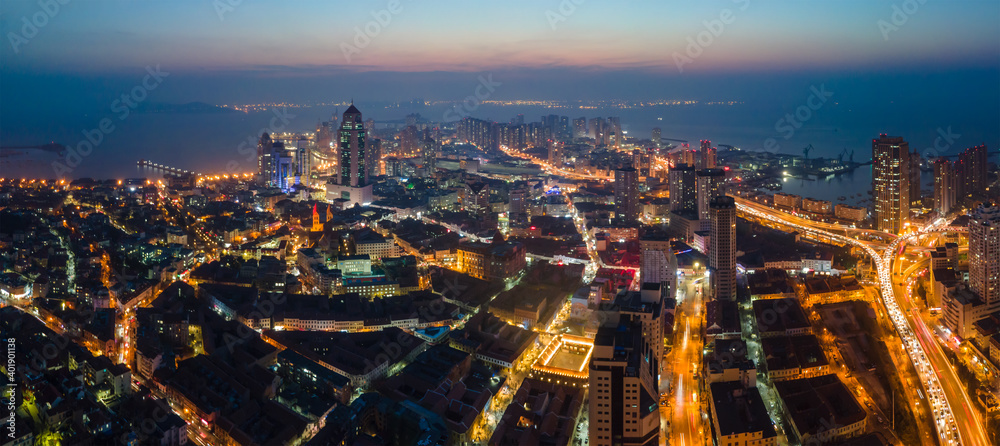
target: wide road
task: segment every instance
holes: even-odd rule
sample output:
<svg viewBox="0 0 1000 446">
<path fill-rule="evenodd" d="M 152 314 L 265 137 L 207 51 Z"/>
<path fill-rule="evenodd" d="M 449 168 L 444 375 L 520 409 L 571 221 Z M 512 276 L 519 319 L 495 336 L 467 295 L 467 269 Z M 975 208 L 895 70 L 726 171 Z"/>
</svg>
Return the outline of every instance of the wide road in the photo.
<svg viewBox="0 0 1000 446">
<path fill-rule="evenodd" d="M 671 361 L 670 384 L 673 388 L 669 410 L 661 410 L 661 427 L 666 427 L 665 418 L 669 417 L 672 429 L 669 444 L 677 446 L 684 445 L 704 445 L 710 436 L 705 433 L 706 426 L 703 421 L 702 400 L 705 396 L 701 394 L 699 377 L 702 366 L 702 353 L 703 338 L 701 332 L 701 324 L 704 319 L 702 312 L 702 289 L 704 282 L 702 277 L 696 278 L 686 277 L 681 285 L 683 297 L 679 306 L 677 327 Z M 661 392 L 668 386 L 661 384 Z"/>
<path fill-rule="evenodd" d="M 558 168 L 543 160 L 522 152 L 508 148 L 507 146 L 501 145 L 500 149 L 508 155 L 512 157 L 525 159 L 541 166 L 543 170 L 547 171 L 551 174 L 565 177 L 570 179 L 606 181 L 613 181 L 614 177 L 588 174 L 583 174 L 576 172 L 568 171 Z"/>
<path fill-rule="evenodd" d="M 901 310 L 905 312 L 914 326 L 914 334 L 926 353 L 929 362 L 940 382 L 950 406 L 957 416 L 958 427 L 962 445 L 989 445 L 983 425 L 973 402 L 967 393 L 940 345 L 922 317 L 919 307 L 915 304 L 911 289 L 906 283 L 908 277 L 926 264 L 926 259 L 922 259 L 909 267 L 898 276 L 894 276 L 894 284 L 897 295 L 902 297 L 898 302 Z M 904 263 L 900 261 L 905 251 L 897 249 L 895 253 L 893 271 L 898 271 Z M 919 236 L 911 235 L 901 240 L 903 244 L 912 242 Z"/>
<path fill-rule="evenodd" d="M 750 207 L 762 212 L 776 212 L 782 214 L 783 219 L 797 224 L 810 227 L 816 229 L 831 231 L 841 231 L 845 233 L 849 233 L 866 234 L 887 241 L 895 239 L 895 235 L 887 232 L 853 227 L 835 223 L 821 222 L 779 211 L 764 204 L 751 200 L 736 196 L 732 196 L 737 203 L 745 206 Z M 875 248 L 883 245 L 869 241 Z"/>
<path fill-rule="evenodd" d="M 863 249 L 873 260 L 878 274 L 883 303 L 910 359 L 916 369 L 933 414 L 939 439 L 942 445 L 987 445 L 977 441 L 969 422 L 965 419 L 962 424 L 958 424 L 949 404 L 961 405 L 960 401 L 965 397 L 964 393 L 957 395 L 945 390 L 941 383 L 937 373 L 931 364 L 924 347 L 914 334 L 913 322 L 899 306 L 893 285 L 891 267 L 895 252 L 904 240 L 920 234 L 916 232 L 907 237 L 896 238 L 881 254 L 869 243 L 814 227 L 810 224 L 791 221 L 785 213 L 770 208 L 766 209 L 737 203 L 738 210 L 742 213 L 788 226 L 797 230 L 849 244 Z"/>
</svg>

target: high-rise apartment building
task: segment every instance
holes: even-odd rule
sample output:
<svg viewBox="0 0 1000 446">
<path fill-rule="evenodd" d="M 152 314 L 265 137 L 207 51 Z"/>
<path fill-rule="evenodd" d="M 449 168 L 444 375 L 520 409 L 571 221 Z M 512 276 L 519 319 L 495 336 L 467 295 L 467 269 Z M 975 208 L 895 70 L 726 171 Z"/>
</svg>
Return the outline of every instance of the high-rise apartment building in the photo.
<svg viewBox="0 0 1000 446">
<path fill-rule="evenodd" d="M 528 187 L 517 187 L 510 190 L 508 216 L 509 220 L 512 224 L 517 223 L 526 223 L 529 218 L 528 214 L 529 210 L 528 206 L 530 198 L 530 191 Z"/>
<path fill-rule="evenodd" d="M 700 221 L 709 219 L 709 203 L 714 198 L 725 194 L 725 170 L 717 168 L 711 168 L 709 169 L 703 169 L 696 172 L 697 204 L 698 217 Z"/>
<path fill-rule="evenodd" d="M 573 138 L 580 138 L 588 136 L 587 121 L 585 117 L 580 117 L 573 120 Z"/>
<path fill-rule="evenodd" d="M 700 161 L 699 166 L 703 169 L 711 169 L 716 167 L 717 163 L 717 149 L 712 146 L 710 140 L 700 140 Z"/>
<path fill-rule="evenodd" d="M 615 170 L 615 182 L 614 186 L 615 194 L 615 209 L 616 219 L 625 222 L 633 222 L 638 221 L 640 215 L 640 211 L 638 199 L 638 171 L 633 167 L 624 167 Z"/>
<path fill-rule="evenodd" d="M 945 158 L 939 158 L 934 163 L 934 210 L 940 215 L 947 215 L 955 205 L 957 197 L 957 178 L 953 163 Z"/>
<path fill-rule="evenodd" d="M 979 145 L 967 149 L 960 154 L 956 166 L 956 170 L 959 175 L 959 188 L 958 193 L 959 199 L 980 196 L 986 192 L 987 188 L 987 161 L 988 153 L 986 145 Z"/>
<path fill-rule="evenodd" d="M 267 133 L 263 133 L 258 144 L 258 182 L 266 186 L 278 188 L 286 192 L 301 179 L 301 169 L 309 169 L 308 160 L 311 155 L 308 148 L 304 145 L 298 148 L 288 147 L 281 141 L 274 141 Z"/>
<path fill-rule="evenodd" d="M 680 211 L 697 212 L 697 177 L 695 168 L 688 164 L 679 164 L 669 170 L 668 177 L 668 188 L 670 203 L 670 211 L 675 212 Z"/>
<path fill-rule="evenodd" d="M 714 292 L 713 299 L 719 299 L 736 300 L 736 237 L 735 233 L 736 217 L 736 207 L 734 198 L 726 196 L 717 196 L 710 201 L 710 221 L 709 260 L 711 288 Z"/>
<path fill-rule="evenodd" d="M 462 119 L 456 126 L 456 135 L 459 140 L 474 145 L 479 148 L 486 151 L 497 150 L 500 145 L 499 124 L 492 122 L 468 117 Z"/>
<path fill-rule="evenodd" d="M 872 146 L 872 173 L 875 228 L 879 230 L 894 233 L 899 233 L 909 216 L 910 202 L 910 174 L 911 164 L 908 143 L 901 137 L 890 137 L 883 134 L 877 139 L 873 139 Z"/>
<path fill-rule="evenodd" d="M 973 211 L 968 227 L 969 237 L 969 280 L 971 289 L 988 305 L 1000 303 L 1000 206 L 986 202 Z"/>
<path fill-rule="evenodd" d="M 599 146 L 602 145 L 607 145 L 607 133 L 605 128 L 605 124 L 603 118 L 597 117 L 599 118 L 592 118 L 590 121 L 590 129 L 589 127 L 590 136 L 595 139 L 595 145 Z"/>
<path fill-rule="evenodd" d="M 910 153 L 909 188 L 910 209 L 920 209 L 923 207 L 921 187 L 921 170 L 920 168 L 921 158 L 919 153 L 915 151 Z"/>
<path fill-rule="evenodd" d="M 608 144 L 613 145 L 614 148 L 621 148 L 624 143 L 624 138 L 620 117 L 608 117 L 608 124 L 610 136 L 610 142 L 605 143 Z"/>
<path fill-rule="evenodd" d="M 646 283 L 641 291 L 621 291 L 612 302 L 599 310 L 600 327 L 597 332 L 589 365 L 589 441 L 591 445 L 653 446 L 659 443 L 658 383 L 663 352 L 663 304 L 660 283 Z"/>
<path fill-rule="evenodd" d="M 270 159 L 271 149 L 273 144 L 272 140 L 267 132 L 264 132 L 260 137 L 257 148 L 258 173 L 257 178 L 259 183 L 265 183 L 269 180 Z"/>
<path fill-rule="evenodd" d="M 662 130 L 658 127 L 653 127 L 651 135 L 651 139 L 653 143 L 656 147 L 660 147 L 662 143 Z"/>
</svg>

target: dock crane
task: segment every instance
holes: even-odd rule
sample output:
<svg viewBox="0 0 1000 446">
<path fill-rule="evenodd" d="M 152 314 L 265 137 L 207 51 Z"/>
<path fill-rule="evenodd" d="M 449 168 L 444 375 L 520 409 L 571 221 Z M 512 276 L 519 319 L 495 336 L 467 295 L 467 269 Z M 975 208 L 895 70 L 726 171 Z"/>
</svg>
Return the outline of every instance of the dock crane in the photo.
<svg viewBox="0 0 1000 446">
<path fill-rule="evenodd" d="M 813 146 L 810 144 L 804 148 L 803 149 L 804 158 L 807 159 L 808 159 L 809 155 L 809 152 L 813 150 Z"/>
<path fill-rule="evenodd" d="M 853 163 L 853 156 L 854 152 L 852 149 L 849 153 L 845 147 L 842 152 L 839 154 L 838 158 L 841 164 L 842 162 L 843 164 L 843 158 L 845 154 L 847 154 L 849 163 Z"/>
</svg>

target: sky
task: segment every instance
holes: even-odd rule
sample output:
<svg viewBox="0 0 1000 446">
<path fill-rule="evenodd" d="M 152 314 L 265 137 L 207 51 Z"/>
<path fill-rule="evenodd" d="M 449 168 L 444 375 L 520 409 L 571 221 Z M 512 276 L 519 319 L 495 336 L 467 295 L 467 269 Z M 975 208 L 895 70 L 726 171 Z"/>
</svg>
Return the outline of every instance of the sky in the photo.
<svg viewBox="0 0 1000 446">
<path fill-rule="evenodd" d="M 0 91 L 16 95 L 10 84 L 46 77 L 58 88 L 63 83 L 134 82 L 151 65 L 174 75 L 171 96 L 209 102 L 248 101 L 257 85 L 273 86 L 259 96 L 266 100 L 297 99 L 331 81 L 361 85 L 369 96 L 405 97 L 404 91 L 430 96 L 447 96 L 448 87 L 460 84 L 462 94 L 474 87 L 477 74 L 494 73 L 517 84 L 502 94 L 545 99 L 584 94 L 598 99 L 646 95 L 655 83 L 666 80 L 692 86 L 704 79 L 782 75 L 831 72 L 899 73 L 996 69 L 1000 61 L 1000 2 L 993 0 L 841 0 L 835 1 L 771 0 L 670 1 L 512 0 L 501 2 L 439 0 L 331 1 L 194 0 L 150 1 L 10 0 L 0 3 L 0 31 L 6 38 L 1 48 Z M 638 87 L 629 91 L 616 80 Z M 573 88 L 559 90 L 559 83 L 569 83 Z M 534 81 L 544 86 L 539 92 L 531 86 Z"/>
<path fill-rule="evenodd" d="M 405 109 L 392 103 L 416 100 L 466 102 L 489 79 L 488 99 L 573 100 L 652 100 L 737 101 L 731 108 L 570 110 L 564 113 L 593 117 L 619 115 L 634 134 L 645 135 L 657 125 L 673 139 L 710 139 L 755 149 L 781 131 L 783 118 L 802 109 L 817 88 L 835 94 L 791 139 L 781 139 L 782 151 L 794 152 L 809 143 L 831 156 L 848 148 L 866 152 L 865 142 L 881 131 L 906 136 L 918 147 L 932 146 L 941 132 L 950 128 L 963 135 L 950 152 L 972 143 L 1000 144 L 1000 0 L 733 0 L 693 1 L 507 0 L 502 2 L 442 0 L 315 1 L 311 0 L 5 0 L 0 5 L 0 146 L 54 141 L 74 145 L 108 118 L 116 126 L 74 175 L 99 175 L 114 162 L 126 170 L 134 158 L 171 158 L 180 146 L 196 157 L 220 151 L 219 162 L 272 117 L 269 112 L 246 116 L 169 114 L 122 108 L 123 95 L 140 95 L 139 105 L 201 102 L 210 104 L 325 103 L 353 100 L 375 121 L 397 120 L 414 111 L 446 121 L 448 105 Z M 468 116 L 505 121 L 517 113 L 538 116 L 558 110 L 484 106 L 469 111 Z M 336 109 L 325 106 L 299 111 L 290 131 L 310 131 Z"/>
</svg>

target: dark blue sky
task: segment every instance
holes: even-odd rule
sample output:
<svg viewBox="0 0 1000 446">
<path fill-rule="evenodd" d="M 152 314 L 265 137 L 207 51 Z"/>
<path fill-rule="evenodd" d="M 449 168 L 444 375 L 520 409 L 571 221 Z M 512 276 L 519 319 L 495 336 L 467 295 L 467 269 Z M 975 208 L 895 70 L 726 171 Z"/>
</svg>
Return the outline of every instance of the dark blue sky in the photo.
<svg viewBox="0 0 1000 446">
<path fill-rule="evenodd" d="M 86 99 L 87 90 L 126 88 L 142 78 L 145 66 L 159 66 L 173 76 L 157 99 L 178 102 L 197 100 L 215 103 L 339 98 L 344 94 L 383 100 L 464 98 L 475 86 L 478 73 L 493 73 L 505 86 L 496 93 L 498 98 L 677 98 L 720 99 L 765 88 L 771 79 L 818 79 L 828 75 L 890 78 L 955 71 L 996 70 L 1000 62 L 1000 3 L 994 0 L 826 1 L 783 1 L 737 0 L 687 2 L 659 1 L 536 0 L 492 2 L 398 0 L 394 2 L 181 0 L 158 2 L 99 1 L 69 2 L 50 15 L 37 1 L 0 1 L 0 31 L 7 39 L 1 50 L 0 92 L 20 100 L 22 95 L 66 92 L 68 99 Z M 44 79 L 44 88 L 28 79 Z"/>
<path fill-rule="evenodd" d="M 952 128 L 962 136 L 949 153 L 973 144 L 1000 145 L 1000 1 L 994 0 L 741 0 L 693 1 L 510 0 L 502 2 L 439 0 L 308 1 L 238 0 L 103 1 L 9 0 L 0 3 L 0 146 L 53 141 L 74 146 L 106 118 L 116 126 L 72 176 L 126 174 L 138 158 L 157 158 L 215 168 L 226 166 L 241 143 L 269 122 L 270 112 L 248 115 L 131 113 L 125 120 L 120 101 L 122 94 L 142 90 L 144 104 L 201 102 L 216 104 L 341 102 L 354 98 L 367 117 L 384 122 L 417 110 L 432 119 L 442 118 L 445 106 L 411 109 L 385 107 L 388 102 L 415 99 L 460 101 L 473 94 L 484 75 L 500 84 L 489 95 L 490 99 L 608 100 L 673 99 L 744 102 L 733 107 L 572 110 L 540 107 L 479 107 L 469 115 L 505 121 L 518 112 L 532 119 L 551 112 L 589 117 L 619 115 L 632 134 L 647 135 L 653 126 L 662 126 L 664 136 L 690 140 L 707 139 L 757 150 L 777 135 L 783 152 L 796 153 L 809 143 L 827 156 L 854 149 L 865 160 L 870 139 L 881 132 L 903 135 L 918 149 L 932 146 L 941 129 Z M 816 86 L 836 93 L 791 139 L 782 138 L 780 119 L 802 107 Z M 309 131 L 334 111 L 332 106 L 300 110 L 288 130 Z M 141 88 L 151 66 L 170 74 L 152 88 Z M 16 169 L 52 173 L 47 162 L 17 164 Z"/>
</svg>

